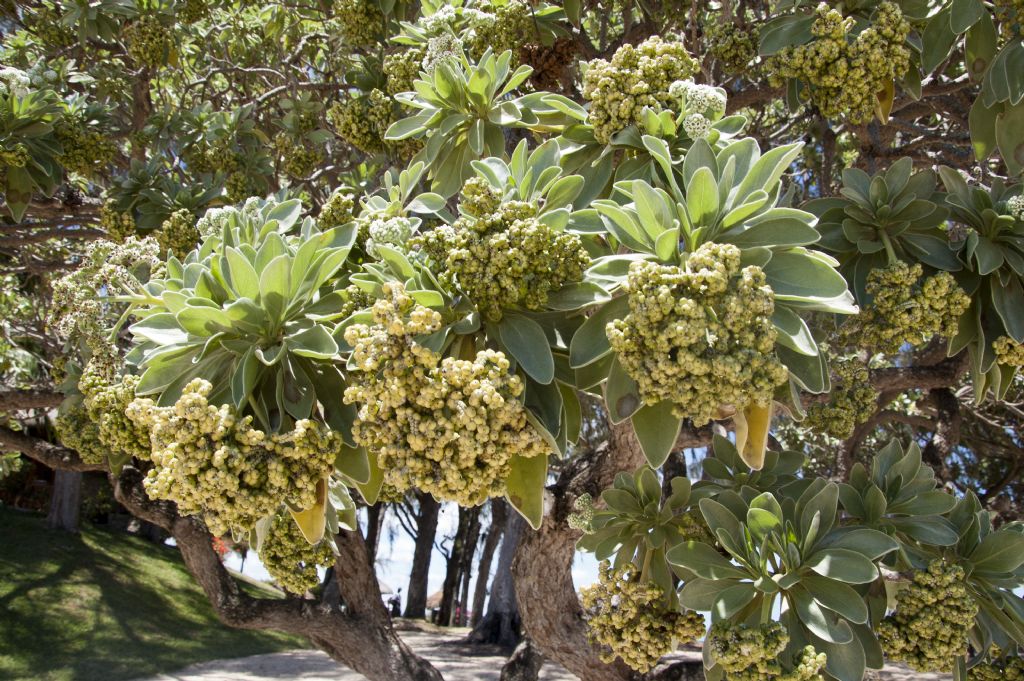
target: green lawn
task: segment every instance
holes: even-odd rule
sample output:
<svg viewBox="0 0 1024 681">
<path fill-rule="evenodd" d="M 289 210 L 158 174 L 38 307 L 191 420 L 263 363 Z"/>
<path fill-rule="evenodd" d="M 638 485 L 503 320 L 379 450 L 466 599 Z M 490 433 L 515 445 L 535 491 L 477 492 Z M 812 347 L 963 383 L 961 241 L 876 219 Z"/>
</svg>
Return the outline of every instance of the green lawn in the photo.
<svg viewBox="0 0 1024 681">
<path fill-rule="evenodd" d="M 86 524 L 80 536 L 47 530 L 40 515 L 19 512 L 0 506 L 0 679 L 43 681 L 117 681 L 171 671 L 196 662 L 308 647 L 303 639 L 271 633 L 234 630 L 219 624 L 203 593 L 187 572 L 177 551 L 120 533 L 111 532 Z"/>
</svg>

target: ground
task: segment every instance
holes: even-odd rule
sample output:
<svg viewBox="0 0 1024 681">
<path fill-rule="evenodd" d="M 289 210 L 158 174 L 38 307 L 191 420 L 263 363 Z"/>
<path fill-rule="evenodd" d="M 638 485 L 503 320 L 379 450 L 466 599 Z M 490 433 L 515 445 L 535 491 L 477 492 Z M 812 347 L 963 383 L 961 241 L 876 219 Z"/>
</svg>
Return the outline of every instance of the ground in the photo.
<svg viewBox="0 0 1024 681">
<path fill-rule="evenodd" d="M 162 675 L 141 681 L 279 681 L 286 679 L 293 681 L 363 681 L 365 677 L 341 668 L 324 653 L 310 650 L 303 650 L 255 656 L 241 659 L 207 662 L 183 669 L 171 675 Z M 506 659 L 498 651 L 461 644 L 466 631 L 453 630 L 445 633 L 413 629 L 401 630 L 401 637 L 417 652 L 431 661 L 442 673 L 447 681 L 499 681 L 501 667 Z M 880 681 L 935 681 L 952 678 L 948 676 L 913 672 L 901 667 L 889 667 L 878 677 Z M 577 678 L 556 665 L 548 663 L 542 669 L 540 681 L 577 681 Z M 699 652 L 682 652 L 678 656 L 698 660 Z"/>
<path fill-rule="evenodd" d="M 197 662 L 303 648 L 306 644 L 303 639 L 271 633 L 233 630 L 219 624 L 205 596 L 184 567 L 177 549 L 164 547 L 124 534 L 86 525 L 79 536 L 47 530 L 40 515 L 0 507 L 0 679 L 43 681 L 121 681 L 171 671 Z"/>
</svg>

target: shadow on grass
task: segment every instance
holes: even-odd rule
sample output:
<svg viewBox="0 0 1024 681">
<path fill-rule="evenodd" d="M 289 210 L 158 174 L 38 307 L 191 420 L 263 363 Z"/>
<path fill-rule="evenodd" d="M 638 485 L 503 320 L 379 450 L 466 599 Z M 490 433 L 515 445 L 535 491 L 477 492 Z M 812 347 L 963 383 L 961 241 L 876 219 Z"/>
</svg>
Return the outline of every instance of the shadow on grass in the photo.
<svg viewBox="0 0 1024 681">
<path fill-rule="evenodd" d="M 128 536 L 86 526 L 80 536 L 47 530 L 42 517 L 0 508 L 0 678 L 48 681 L 117 681 L 171 671 L 199 661 L 245 656 L 307 646 L 301 639 L 272 633 L 234 630 L 220 625 L 200 588 L 192 581 L 176 550 Z"/>
</svg>

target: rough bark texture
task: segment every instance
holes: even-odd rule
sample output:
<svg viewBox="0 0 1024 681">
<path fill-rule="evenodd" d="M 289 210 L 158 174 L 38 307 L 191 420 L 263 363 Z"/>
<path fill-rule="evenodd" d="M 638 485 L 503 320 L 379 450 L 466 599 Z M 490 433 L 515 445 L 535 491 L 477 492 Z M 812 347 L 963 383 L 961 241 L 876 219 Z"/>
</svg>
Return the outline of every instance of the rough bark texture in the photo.
<svg viewBox="0 0 1024 681">
<path fill-rule="evenodd" d="M 530 638 L 524 638 L 503 667 L 501 672 L 500 681 L 537 681 L 544 661 L 543 655 L 532 642 Z"/>
<path fill-rule="evenodd" d="M 522 517 L 517 513 L 510 511 L 506 514 L 504 534 L 499 553 L 498 561 L 486 613 L 467 638 L 472 642 L 494 644 L 512 648 L 519 643 L 521 635 L 521 616 L 513 581 L 512 565 L 526 525 Z"/>
<path fill-rule="evenodd" d="M 368 559 L 371 565 L 375 563 L 379 542 L 381 532 L 386 512 L 386 505 L 379 503 L 367 508 L 367 528 L 366 539 Z"/>
<path fill-rule="evenodd" d="M 953 450 L 959 442 L 962 419 L 959 402 L 952 390 L 948 388 L 940 388 L 931 391 L 929 397 L 937 412 L 932 437 L 922 452 L 922 460 L 934 469 L 940 480 L 947 481 L 951 480 L 953 476 L 948 463 Z"/>
<path fill-rule="evenodd" d="M 75 533 L 79 532 L 82 480 L 82 471 L 73 471 L 55 470 L 54 475 L 54 482 L 47 521 L 47 526 L 52 529 L 57 529 Z"/>
<path fill-rule="evenodd" d="M 429 570 L 438 521 L 439 503 L 429 494 L 417 494 L 418 510 L 416 518 L 416 532 L 414 552 L 407 592 L 407 598 L 404 616 L 408 618 L 425 618 Z"/>
<path fill-rule="evenodd" d="M 483 617 L 488 588 L 493 557 L 504 530 L 507 514 L 507 508 L 503 500 L 495 498 L 490 501 L 491 515 L 491 521 L 481 554 L 477 569 L 477 580 L 474 591 L 470 626 L 475 627 Z"/>
</svg>

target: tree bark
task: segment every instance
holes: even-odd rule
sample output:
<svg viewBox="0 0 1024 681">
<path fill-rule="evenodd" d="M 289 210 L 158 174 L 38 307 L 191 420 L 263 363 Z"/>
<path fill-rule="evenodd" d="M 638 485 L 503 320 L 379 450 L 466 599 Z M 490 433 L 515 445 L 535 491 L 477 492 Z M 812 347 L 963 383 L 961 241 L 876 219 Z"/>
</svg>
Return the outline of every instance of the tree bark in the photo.
<svg viewBox="0 0 1024 681">
<path fill-rule="evenodd" d="M 47 526 L 51 529 L 57 529 L 75 533 L 79 531 L 80 519 L 82 472 L 78 471 L 55 470 L 53 487 L 47 522 Z"/>
<path fill-rule="evenodd" d="M 379 544 L 380 536 L 386 512 L 386 507 L 384 503 L 379 503 L 367 508 L 367 530 L 366 539 L 368 559 L 372 566 L 375 562 Z"/>
<path fill-rule="evenodd" d="M 486 613 L 469 635 L 469 640 L 478 643 L 494 644 L 512 648 L 520 642 L 522 620 L 513 582 L 513 562 L 525 528 L 525 520 L 510 508 L 506 514 L 506 522 L 494 579 L 491 586 L 491 593 Z"/>
<path fill-rule="evenodd" d="M 428 595 L 428 586 L 429 568 L 432 556 L 440 505 L 431 495 L 423 493 L 417 494 L 418 512 L 416 519 L 416 535 L 412 566 L 408 585 L 406 606 L 404 614 L 405 618 L 424 618 L 426 614 L 426 602 Z"/>
<path fill-rule="evenodd" d="M 471 557 L 475 547 L 475 537 L 479 527 L 479 507 L 465 508 L 459 507 L 459 523 L 448 560 L 445 578 L 442 589 L 442 598 L 439 610 L 437 623 L 442 626 L 450 626 L 453 621 L 457 591 L 465 563 L 465 556 L 468 551 Z"/>
<path fill-rule="evenodd" d="M 469 625 L 475 628 L 483 616 L 490 577 L 490 570 L 493 557 L 504 530 L 507 512 L 507 508 L 503 500 L 496 498 L 490 501 L 491 515 L 491 522 L 484 545 L 477 570 L 477 580 L 474 591 L 471 619 Z"/>
<path fill-rule="evenodd" d="M 529 638 L 524 638 L 503 667 L 501 672 L 500 681 L 537 681 L 545 658 Z"/>
</svg>

